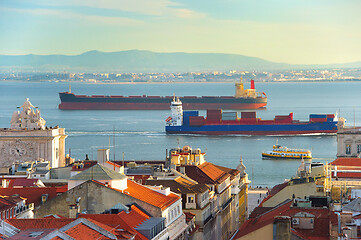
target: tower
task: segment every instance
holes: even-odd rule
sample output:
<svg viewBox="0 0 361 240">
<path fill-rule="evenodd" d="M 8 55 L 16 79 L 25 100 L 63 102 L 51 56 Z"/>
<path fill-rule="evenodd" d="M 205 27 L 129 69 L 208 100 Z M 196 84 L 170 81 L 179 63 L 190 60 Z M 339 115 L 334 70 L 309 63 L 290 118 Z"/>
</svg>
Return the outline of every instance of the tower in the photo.
<svg viewBox="0 0 361 240">
<path fill-rule="evenodd" d="M 22 111 L 17 110 L 13 113 L 10 123 L 10 128 L 0 128 L 0 167 L 9 167 L 16 163 L 20 163 L 28 161 L 43 160 L 49 162 L 52 168 L 65 166 L 65 139 L 67 136 L 64 128 L 54 127 L 46 127 L 45 125 L 46 121 L 41 117 L 39 109 L 32 105 L 28 97 L 22 106 Z"/>
</svg>

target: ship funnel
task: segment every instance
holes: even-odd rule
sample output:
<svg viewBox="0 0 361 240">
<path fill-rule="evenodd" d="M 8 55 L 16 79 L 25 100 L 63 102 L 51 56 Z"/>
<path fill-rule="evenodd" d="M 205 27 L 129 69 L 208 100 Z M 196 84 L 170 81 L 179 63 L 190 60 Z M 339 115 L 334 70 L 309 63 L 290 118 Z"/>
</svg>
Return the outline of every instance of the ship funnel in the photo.
<svg viewBox="0 0 361 240">
<path fill-rule="evenodd" d="M 255 89 L 255 87 L 254 80 L 251 80 L 251 89 Z"/>
</svg>

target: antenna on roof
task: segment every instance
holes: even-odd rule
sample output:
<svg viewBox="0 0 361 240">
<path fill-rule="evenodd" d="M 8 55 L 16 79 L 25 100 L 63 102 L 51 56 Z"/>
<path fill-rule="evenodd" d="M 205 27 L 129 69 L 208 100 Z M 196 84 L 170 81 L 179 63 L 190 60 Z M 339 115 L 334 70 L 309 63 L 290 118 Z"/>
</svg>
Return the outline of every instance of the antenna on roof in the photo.
<svg viewBox="0 0 361 240">
<path fill-rule="evenodd" d="M 71 93 L 71 85 L 69 83 L 69 93 Z"/>
<path fill-rule="evenodd" d="M 122 152 L 122 158 L 123 168 L 124 166 L 124 152 Z"/>
<path fill-rule="evenodd" d="M 114 155 L 113 160 L 115 163 L 115 127 L 113 124 L 113 153 Z"/>
</svg>

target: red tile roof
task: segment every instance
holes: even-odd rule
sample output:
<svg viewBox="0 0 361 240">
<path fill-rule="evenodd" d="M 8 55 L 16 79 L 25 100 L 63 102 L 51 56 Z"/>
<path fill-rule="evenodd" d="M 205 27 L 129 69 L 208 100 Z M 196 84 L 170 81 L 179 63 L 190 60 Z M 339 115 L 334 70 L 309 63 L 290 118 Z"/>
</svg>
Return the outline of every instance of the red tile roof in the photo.
<svg viewBox="0 0 361 240">
<path fill-rule="evenodd" d="M 82 223 L 79 223 L 73 227 L 63 232 L 73 238 L 77 239 L 78 240 L 99 239 L 110 239 L 99 232 L 88 226 Z"/>
<path fill-rule="evenodd" d="M 134 205 L 132 205 L 131 210 L 128 214 L 124 211 L 123 211 L 118 214 L 120 218 L 124 220 L 130 227 L 135 228 L 145 221 L 150 218 L 149 216 Z"/>
<path fill-rule="evenodd" d="M 180 199 L 180 197 L 172 193 L 171 193 L 167 196 L 163 194 L 151 189 L 130 180 L 127 180 L 127 188 L 122 192 L 142 201 L 162 209 L 163 210 L 170 206 L 174 203 Z"/>
<path fill-rule="evenodd" d="M 0 196 L 0 211 L 4 211 L 11 208 L 16 206 L 16 203 L 13 201 L 9 199 L 7 199 L 3 196 Z"/>
<path fill-rule="evenodd" d="M 63 239 L 57 236 L 51 239 L 52 240 L 63 240 Z"/>
<path fill-rule="evenodd" d="M 285 182 L 274 186 L 270 191 L 269 195 L 273 195 L 272 196 L 274 195 L 283 189 L 287 186 L 288 186 L 288 182 Z"/>
<path fill-rule="evenodd" d="M 118 168 L 122 167 L 122 165 L 120 165 L 112 161 L 106 161 L 106 163 L 111 165 L 115 167 L 119 167 Z"/>
<path fill-rule="evenodd" d="M 17 234 L 11 237 L 12 240 L 26 240 L 30 239 L 34 240 L 41 239 L 45 237 L 52 232 L 56 230 L 54 229 L 26 229 L 28 230 L 23 230 L 21 231 Z M 36 232 L 40 234 L 37 236 L 31 236 L 33 232 L 34 233 Z"/>
<path fill-rule="evenodd" d="M 58 229 L 74 221 L 74 219 L 68 218 L 42 218 L 40 219 L 10 219 L 4 220 L 8 223 L 17 228 L 21 230 L 34 229 L 34 228 L 49 229 L 49 228 L 54 229 Z"/>
<path fill-rule="evenodd" d="M 332 172 L 332 176 L 333 178 L 337 177 L 340 178 L 361 178 L 361 171 L 359 172 L 341 172 L 337 171 L 337 173 L 336 177 L 334 172 Z"/>
<path fill-rule="evenodd" d="M 49 200 L 57 196 L 57 188 L 53 187 L 47 188 L 49 187 L 42 187 L 36 188 L 30 187 L 26 187 L 24 188 L 0 188 L 0 195 L 4 195 L 11 196 L 17 194 L 22 197 L 27 199 L 27 204 L 34 203 L 36 207 L 37 206 L 41 203 L 41 196 L 44 194 L 48 194 L 48 200 Z"/>
<path fill-rule="evenodd" d="M 283 212 L 288 209 L 289 209 L 292 204 L 292 200 L 287 200 L 289 201 L 286 201 L 282 204 L 277 206 L 271 210 L 261 215 L 256 218 L 253 218 L 246 221 L 240 228 L 238 232 L 235 237 L 235 239 L 239 238 L 259 229 L 263 227 L 273 223 L 276 216 L 280 216 L 282 212 Z"/>
<path fill-rule="evenodd" d="M 199 183 L 208 184 L 219 184 L 223 182 L 229 177 L 232 176 L 219 168 L 215 165 L 211 163 L 207 162 L 204 163 L 198 166 L 188 165 L 185 166 L 186 175 Z"/>
<path fill-rule="evenodd" d="M 146 240 L 147 238 L 134 229 L 136 227 L 149 218 L 149 216 L 133 204 L 129 213 L 123 211 L 118 214 L 80 214 L 78 218 L 85 218 L 89 220 L 94 220 L 101 223 L 105 224 L 112 228 L 117 229 L 122 229 L 136 236 L 135 240 Z"/>
<path fill-rule="evenodd" d="M 25 178 L 27 179 L 20 178 L 16 178 L 18 179 L 13 179 L 9 180 L 9 187 L 38 187 L 37 184 L 39 180 L 40 179 L 31 179 Z"/>
<path fill-rule="evenodd" d="M 361 167 L 361 158 L 338 158 L 329 164 L 332 164 L 330 165 L 345 166 L 354 166 Z"/>
</svg>

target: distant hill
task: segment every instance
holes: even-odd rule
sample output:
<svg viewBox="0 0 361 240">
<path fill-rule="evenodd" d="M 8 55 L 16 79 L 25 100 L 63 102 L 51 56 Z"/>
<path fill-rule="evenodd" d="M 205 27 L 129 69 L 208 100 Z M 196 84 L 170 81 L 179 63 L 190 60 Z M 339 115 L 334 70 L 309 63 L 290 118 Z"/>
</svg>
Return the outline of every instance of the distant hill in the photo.
<svg viewBox="0 0 361 240">
<path fill-rule="evenodd" d="M 178 72 L 201 71 L 213 71 L 244 70 L 248 71 L 257 70 L 279 70 L 299 68 L 312 68 L 312 65 L 293 65 L 282 63 L 276 63 L 254 57 L 232 54 L 204 53 L 184 53 L 180 52 L 172 53 L 160 53 L 148 51 L 134 50 L 128 50 L 130 51 L 111 52 L 89 51 L 79 55 L 74 55 L 70 56 L 66 55 L 19 55 L 15 56 L 7 55 L 0 55 L 0 69 L 16 68 L 44 71 L 103 71 L 126 72 Z M 361 62 L 349 64 L 354 67 L 361 67 Z M 348 64 L 342 64 L 346 68 Z M 335 64 L 331 67 L 338 67 Z M 317 68 L 323 67 L 318 65 Z"/>
</svg>

